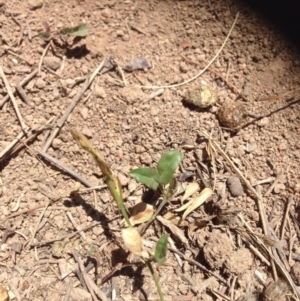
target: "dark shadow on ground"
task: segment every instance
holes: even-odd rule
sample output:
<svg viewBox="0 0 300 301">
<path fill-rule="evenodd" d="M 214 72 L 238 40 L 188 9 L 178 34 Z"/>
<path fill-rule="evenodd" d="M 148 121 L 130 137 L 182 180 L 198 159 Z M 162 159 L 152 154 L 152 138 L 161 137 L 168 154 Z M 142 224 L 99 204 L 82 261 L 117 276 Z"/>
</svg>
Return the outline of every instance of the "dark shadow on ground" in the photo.
<svg viewBox="0 0 300 301">
<path fill-rule="evenodd" d="M 282 1 L 274 0 L 234 0 L 238 7 L 246 5 L 250 7 L 269 22 L 275 26 L 283 35 L 296 45 L 300 51 L 300 1 L 294 0 L 280 0 Z"/>
</svg>

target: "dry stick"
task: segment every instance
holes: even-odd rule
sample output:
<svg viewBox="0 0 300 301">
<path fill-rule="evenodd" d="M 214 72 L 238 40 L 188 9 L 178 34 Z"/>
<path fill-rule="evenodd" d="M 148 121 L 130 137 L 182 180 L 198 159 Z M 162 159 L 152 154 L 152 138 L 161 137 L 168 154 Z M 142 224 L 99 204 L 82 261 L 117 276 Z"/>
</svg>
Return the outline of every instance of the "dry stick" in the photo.
<svg viewBox="0 0 300 301">
<path fill-rule="evenodd" d="M 30 42 L 32 38 L 32 33 L 30 25 L 27 19 L 26 18 L 26 23 L 28 38 Z"/>
<path fill-rule="evenodd" d="M 183 258 L 185 260 L 195 265 L 205 272 L 215 277 L 219 280 L 224 284 L 227 286 L 228 286 L 228 284 L 225 279 L 224 279 L 218 275 L 213 272 L 209 270 L 204 266 L 202 265 L 198 262 L 188 257 L 183 253 L 182 253 L 176 249 L 172 248 L 173 247 L 168 247 L 168 250 L 172 251 L 172 252 L 177 254 Z"/>
<path fill-rule="evenodd" d="M 68 212 L 66 213 L 71 222 L 77 231 L 79 231 L 79 233 L 83 240 L 85 241 L 86 239 L 85 233 L 82 230 L 82 229 L 77 223 L 74 219 L 71 213 L 72 212 Z"/>
<path fill-rule="evenodd" d="M 74 251 L 72 254 L 77 262 L 78 262 L 79 268 L 83 276 L 85 282 L 88 288 L 88 289 L 92 296 L 94 301 L 98 301 L 98 299 L 96 296 L 96 295 L 103 301 L 108 301 L 105 295 L 99 288 L 95 283 L 90 277 L 88 273 L 85 270 L 85 268 L 82 260 L 80 256 Z"/>
<path fill-rule="evenodd" d="M 238 12 L 237 14 L 231 28 L 219 50 L 218 50 L 216 54 L 206 66 L 206 67 L 197 74 L 191 78 L 181 83 L 176 84 L 172 85 L 158 86 L 140 86 L 140 87 L 148 89 L 153 89 L 168 88 L 172 88 L 181 86 L 187 84 L 191 82 L 200 76 L 209 68 L 219 55 L 225 46 L 230 36 L 237 21 L 239 14 Z"/>
<path fill-rule="evenodd" d="M 264 213 L 264 208 L 262 199 L 261 195 L 257 193 L 257 192 L 252 186 L 242 173 L 235 165 L 232 161 L 216 142 L 212 139 L 211 138 L 210 134 L 206 133 L 207 132 L 202 132 L 203 134 L 210 142 L 219 152 L 223 157 L 231 166 L 235 171 L 241 178 L 242 179 L 249 190 L 256 198 L 258 206 L 260 218 L 263 226 L 263 230 L 265 235 L 269 235 L 269 231 L 268 229 L 266 217 Z M 276 269 L 274 270 L 273 268 L 274 277 L 276 274 Z"/>
<path fill-rule="evenodd" d="M 275 186 L 280 180 L 283 174 L 281 171 L 277 176 L 273 183 L 272 184 L 264 195 L 266 197 L 270 195 L 270 194 L 273 190 Z"/>
<path fill-rule="evenodd" d="M 20 84 L 19 82 L 16 87 L 17 90 L 23 99 L 25 103 L 31 107 L 34 107 L 34 104 L 30 101 L 28 96 L 27 95 L 25 91 Z"/>
<path fill-rule="evenodd" d="M 34 63 L 32 63 L 19 55 L 12 51 L 8 49 L 7 48 L 6 52 L 12 55 L 25 62 L 30 66 L 34 65 L 32 64 Z"/>
<path fill-rule="evenodd" d="M 292 206 L 293 200 L 293 195 L 290 195 L 288 198 L 287 205 L 286 203 L 285 213 L 283 218 L 281 231 L 280 238 L 282 240 L 284 239 L 284 235 L 286 224 L 287 221 L 290 208 L 291 204 Z"/>
<path fill-rule="evenodd" d="M 31 244 L 34 239 L 39 227 L 39 223 L 40 224 L 43 217 L 47 209 L 51 202 L 52 201 L 48 201 L 44 209 L 41 213 L 37 223 L 35 227 L 33 232 L 32 237 L 29 242 L 29 245 L 31 245 Z"/>
<path fill-rule="evenodd" d="M 13 21 L 20 27 L 20 36 L 17 43 L 16 43 L 18 47 L 19 47 L 23 39 L 23 28 L 20 22 L 14 17 L 12 17 Z"/>
<path fill-rule="evenodd" d="M 234 291 L 234 289 L 236 282 L 238 276 L 234 276 L 234 278 L 232 282 L 232 284 L 230 290 L 231 292 L 230 301 L 235 301 L 234 296 L 235 289 Z"/>
<path fill-rule="evenodd" d="M 33 247 L 40 247 L 46 245 L 48 245 L 57 241 L 60 241 L 65 239 L 74 237 L 75 236 L 80 232 L 88 230 L 98 225 L 101 225 L 101 222 L 96 222 L 83 228 L 79 231 L 76 231 L 70 234 L 65 235 L 51 240 L 39 242 L 33 243 L 30 245 Z M 106 223 L 112 221 L 110 220 L 106 220 L 108 221 L 103 221 Z"/>
<path fill-rule="evenodd" d="M 28 75 L 20 82 L 20 86 L 24 86 L 26 84 L 38 73 L 38 69 L 36 69 Z M 9 100 L 10 96 L 8 95 L 4 97 L 0 103 L 0 108 L 2 108 L 2 107 L 6 102 L 7 101 Z"/>
<path fill-rule="evenodd" d="M 68 301 L 70 297 L 71 292 L 73 287 L 73 281 L 71 278 L 68 284 L 68 287 L 65 295 L 63 299 L 63 301 Z"/>
<path fill-rule="evenodd" d="M 294 283 L 290 275 L 287 270 L 286 270 L 277 253 L 276 248 L 272 248 L 273 254 L 272 253 L 269 249 L 270 248 L 266 247 L 262 240 L 258 237 L 254 235 L 259 243 L 263 246 L 268 253 L 269 255 L 276 263 L 283 275 L 289 283 L 292 288 L 294 292 L 297 297 L 297 300 L 300 300 L 299 298 L 300 296 L 300 292 L 297 287 Z M 252 229 L 244 219 L 242 215 L 240 214 L 238 214 L 238 216 L 243 223 L 250 232 L 254 234 L 253 230 Z M 271 232 L 272 230 L 269 228 L 267 229 Z M 264 214 L 266 213 L 264 212 L 263 212 Z"/>
<path fill-rule="evenodd" d="M 18 151 L 27 143 L 33 139 L 39 134 L 46 128 L 47 128 L 54 118 L 52 116 L 46 123 L 46 124 L 40 127 L 34 128 L 28 133 L 28 137 L 24 140 L 20 142 L 24 135 L 23 131 L 0 153 L 0 162 L 3 161 L 8 154 L 8 152 L 11 157 L 13 155 Z M 16 146 L 15 146 L 19 141 L 20 143 L 20 144 Z"/>
<path fill-rule="evenodd" d="M 163 89 L 158 89 L 158 90 L 152 93 L 148 96 L 146 98 L 143 102 L 144 103 L 155 98 L 156 97 L 161 95 L 161 93 L 162 95 L 165 89 L 161 88 Z"/>
<path fill-rule="evenodd" d="M 25 134 L 26 133 L 28 129 L 27 125 L 25 124 L 18 108 L 18 106 L 15 99 L 11 88 L 3 71 L 2 66 L 0 66 L 0 75 L 2 78 L 6 88 L 8 94 L 11 99 L 12 102 L 21 126 L 21 127 Z"/>
<path fill-rule="evenodd" d="M 48 50 L 51 44 L 51 41 L 50 41 L 45 48 L 40 59 L 38 66 L 38 73 L 40 73 L 43 61 L 44 58 L 47 53 Z"/>
<path fill-rule="evenodd" d="M 65 165 L 55 158 L 44 152 L 42 150 L 36 149 L 37 153 L 45 159 L 54 165 L 58 168 L 62 170 L 70 175 L 74 178 L 81 182 L 83 184 L 88 187 L 93 187 L 93 184 L 75 172 L 70 168 Z"/>
<path fill-rule="evenodd" d="M 55 129 L 52 132 L 49 138 L 46 143 L 43 147 L 43 151 L 46 152 L 53 140 L 56 136 L 60 130 L 64 123 L 79 101 L 84 93 L 88 88 L 98 73 L 103 67 L 105 62 L 105 59 L 104 59 L 89 78 L 87 78 L 82 88 L 72 100 L 72 101 L 61 118 L 59 120 L 57 124 Z"/>
</svg>

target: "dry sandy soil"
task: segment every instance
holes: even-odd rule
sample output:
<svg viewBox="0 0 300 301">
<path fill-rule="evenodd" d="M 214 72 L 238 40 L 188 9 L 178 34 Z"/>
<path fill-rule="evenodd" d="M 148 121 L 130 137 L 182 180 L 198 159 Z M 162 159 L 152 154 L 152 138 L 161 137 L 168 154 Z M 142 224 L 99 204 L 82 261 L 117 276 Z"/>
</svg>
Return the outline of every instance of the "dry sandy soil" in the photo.
<svg viewBox="0 0 300 301">
<path fill-rule="evenodd" d="M 127 175 L 134 166 L 154 166 L 162 154 L 171 149 L 181 150 L 184 157 L 177 174 L 180 191 L 184 192 L 189 184 L 198 182 L 200 189 L 191 198 L 195 198 L 206 185 L 214 189 L 213 197 L 187 217 L 174 232 L 155 220 L 144 236 L 146 248 L 152 253 L 155 240 L 163 233 L 169 233 L 179 254 L 170 250 L 165 265 L 155 268 L 166 300 L 287 300 L 295 300 L 295 292 L 300 282 L 300 253 L 298 220 L 300 140 L 299 107 L 298 99 L 300 58 L 297 48 L 257 13 L 244 5 L 231 1 L 146 1 L 84 0 L 58 1 L 54 0 L 6 1 L 0 3 L 1 66 L 12 91 L 27 76 L 37 68 L 47 45 L 37 34 L 44 30 L 43 22 L 47 22 L 53 32 L 85 22 L 90 28 L 88 36 L 67 49 L 57 45 L 46 52 L 40 72 L 23 86 L 29 102 L 15 92 L 16 102 L 25 125 L 35 130 L 24 137 L 12 101 L 6 98 L 7 86 L 1 74 L 0 87 L 0 221 L 0 283 L 4 300 L 154 300 L 159 298 L 148 268 L 138 265 L 135 257 L 126 256 L 120 236 L 121 220 L 117 207 L 106 188 L 85 191 L 85 186 L 103 185 L 104 179 L 88 154 L 83 151 L 72 138 L 70 130 L 82 131 L 103 154 L 120 179 L 129 211 L 146 190 Z M 98 74 L 63 124 L 46 152 L 86 179 L 88 183 L 84 185 L 37 153 L 58 125 L 57 119 L 62 116 L 89 76 L 105 57 L 106 73 Z M 237 131 L 230 131 L 219 123 L 218 112 L 221 106 L 229 108 L 225 115 L 230 114 L 233 103 L 243 104 L 246 112 L 261 118 L 241 116 L 242 120 L 249 123 Z M 213 87 L 218 100 L 209 107 L 200 109 L 184 101 L 187 92 L 206 86 Z M 200 72 L 215 56 L 228 34 L 238 12 L 239 17 L 224 48 L 205 72 L 189 83 L 184 83 Z M 149 61 L 152 67 L 129 72 L 125 70 L 129 62 L 142 56 Z M 275 283 L 271 257 L 262 244 L 275 249 L 274 264 L 280 282 L 290 277 L 288 285 Z M 161 213 L 161 217 L 179 207 L 182 194 L 177 194 Z M 92 290 L 76 264 L 81 260 L 87 269 L 90 280 L 99 287 Z M 143 86 L 170 86 L 159 96 L 149 99 L 153 91 Z M 238 176 L 240 180 L 237 191 L 232 190 L 231 179 Z M 214 142 L 227 154 L 236 168 L 226 160 Z M 261 212 L 265 212 L 266 226 L 262 225 Z M 203 132 L 210 133 L 211 148 Z M 37 132 L 38 127 L 44 126 L 51 119 L 51 124 Z M 185 239 L 176 236 L 176 231 L 183 233 Z M 17 138 L 15 147 L 6 149 Z M 241 172 L 247 183 L 238 175 L 237 170 Z M 245 222 L 254 232 L 251 236 Z M 237 214 L 245 218 L 243 223 Z M 7 290 L 10 299 L 4 297 Z"/>
</svg>

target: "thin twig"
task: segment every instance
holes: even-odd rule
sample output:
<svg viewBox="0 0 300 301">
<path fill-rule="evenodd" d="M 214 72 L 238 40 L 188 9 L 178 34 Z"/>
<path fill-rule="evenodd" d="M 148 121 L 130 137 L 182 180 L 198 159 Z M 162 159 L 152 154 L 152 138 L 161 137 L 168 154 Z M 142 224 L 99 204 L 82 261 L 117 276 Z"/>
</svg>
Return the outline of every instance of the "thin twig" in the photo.
<svg viewBox="0 0 300 301">
<path fill-rule="evenodd" d="M 162 95 L 165 89 L 161 88 L 163 89 L 158 89 L 158 90 L 152 93 L 148 96 L 146 98 L 143 102 L 143 103 L 153 99 L 156 97 L 161 95 L 161 93 Z"/>
<path fill-rule="evenodd" d="M 265 248 L 269 255 L 275 262 L 279 268 L 282 273 L 282 274 L 286 279 L 288 281 L 294 292 L 297 297 L 297 300 L 300 300 L 299 298 L 300 296 L 300 291 L 295 284 L 292 279 L 289 273 L 285 268 L 284 264 L 281 261 L 277 253 L 276 248 L 272 248 L 272 252 L 271 252 L 269 248 L 265 246 L 265 245 L 261 239 L 259 237 L 255 236 L 257 240 L 258 243 Z M 243 223 L 246 227 L 251 233 L 254 233 L 252 229 L 248 223 L 246 222 L 241 214 L 238 214 L 238 216 Z M 268 229 L 271 234 L 272 231 L 269 227 Z"/>
<path fill-rule="evenodd" d="M 187 84 L 191 82 L 200 76 L 209 68 L 219 55 L 225 46 L 230 36 L 237 21 L 239 14 L 238 12 L 233 23 L 223 43 L 220 48 L 217 52 L 216 54 L 206 66 L 206 67 L 197 74 L 191 78 L 181 83 L 176 84 L 172 85 L 158 86 L 139 86 L 146 89 L 152 89 L 169 88 L 178 87 Z"/>
<path fill-rule="evenodd" d="M 168 251 L 169 250 L 177 254 L 183 258 L 185 260 L 195 265 L 205 272 L 215 277 L 219 280 L 224 284 L 227 286 L 228 286 L 228 284 L 225 279 L 224 279 L 215 273 L 207 269 L 206 267 L 202 265 L 198 262 L 188 257 L 187 256 L 176 249 L 171 248 L 173 247 L 168 247 Z"/>
<path fill-rule="evenodd" d="M 73 281 L 71 278 L 68 284 L 68 287 L 65 295 L 63 299 L 63 301 L 68 301 L 70 297 L 71 292 L 73 287 Z"/>
<path fill-rule="evenodd" d="M 20 84 L 19 82 L 16 86 L 16 88 L 19 93 L 23 99 L 25 103 L 31 107 L 34 107 L 34 105 L 29 99 L 25 91 Z"/>
<path fill-rule="evenodd" d="M 51 156 L 42 150 L 36 149 L 37 153 L 45 159 L 54 165 L 58 168 L 62 170 L 71 176 L 79 181 L 83 184 L 88 187 L 93 187 L 93 184 L 75 172 L 70 168 L 65 165 L 61 162 L 55 158 Z"/>
<path fill-rule="evenodd" d="M 235 301 L 234 295 L 235 289 L 234 290 L 236 282 L 236 281 L 238 277 L 239 276 L 234 276 L 230 289 L 231 292 L 230 301 Z"/>
<path fill-rule="evenodd" d="M 28 75 L 19 83 L 21 85 L 19 86 L 24 86 L 26 84 L 38 73 L 38 69 L 36 69 L 33 71 Z M 2 107 L 6 102 L 7 101 L 8 101 L 10 97 L 8 93 L 2 100 L 0 103 L 0 108 L 2 108 Z"/>
<path fill-rule="evenodd" d="M 71 222 L 76 230 L 77 230 L 84 241 L 86 240 L 86 238 L 85 234 L 82 230 L 82 229 L 77 223 L 74 219 L 71 213 L 72 212 L 68 212 L 66 213 Z"/>
<path fill-rule="evenodd" d="M 19 47 L 23 39 L 23 28 L 20 22 L 14 17 L 12 17 L 13 21 L 20 27 L 20 37 L 19 37 L 17 42 L 16 45 L 18 47 Z"/>
<path fill-rule="evenodd" d="M 40 215 L 37 223 L 32 234 L 32 236 L 29 242 L 29 244 L 30 246 L 33 241 L 37 232 L 42 219 L 47 209 L 51 202 L 52 201 L 48 201 L 44 209 L 41 213 Z"/>
<path fill-rule="evenodd" d="M 94 72 L 90 77 L 91 78 L 87 78 L 81 90 L 75 96 L 63 115 L 59 120 L 57 124 L 55 129 L 52 132 L 49 138 L 46 143 L 43 147 L 43 151 L 46 152 L 53 140 L 56 136 L 67 119 L 70 114 L 73 110 L 81 98 L 84 93 L 88 88 L 98 73 L 103 67 L 105 62 L 105 58 L 99 65 Z"/>
<path fill-rule="evenodd" d="M 32 38 L 32 33 L 30 25 L 27 19 L 26 18 L 26 23 L 28 38 L 30 42 Z"/>
<path fill-rule="evenodd" d="M 96 295 L 103 301 L 108 301 L 105 295 L 99 288 L 95 283 L 90 277 L 88 273 L 85 270 L 85 268 L 82 260 L 80 256 L 74 251 L 73 250 L 72 254 L 77 262 L 78 262 L 79 268 L 83 276 L 85 282 L 87 286 L 89 291 L 91 294 L 94 301 L 98 301 L 98 299 L 96 296 Z"/>
<path fill-rule="evenodd" d="M 285 210 L 285 212 L 282 223 L 280 238 L 282 240 L 284 239 L 284 235 L 286 224 L 288 217 L 290 209 L 291 204 L 292 206 L 293 200 L 293 195 L 289 195 Z"/>
<path fill-rule="evenodd" d="M 265 197 L 269 196 L 271 192 L 272 192 L 274 188 L 281 179 L 283 174 L 281 171 L 276 177 L 276 178 L 267 191 L 264 195 L 264 197 Z"/>
<path fill-rule="evenodd" d="M 27 133 L 28 128 L 26 124 L 24 122 L 19 110 L 17 103 L 15 99 L 11 88 L 3 71 L 2 66 L 0 66 L 0 75 L 2 78 L 6 88 L 8 94 L 11 99 L 12 102 L 17 116 L 20 123 L 21 127 L 25 134 Z"/>
<path fill-rule="evenodd" d="M 42 72 L 41 71 L 41 69 L 44 57 L 45 57 L 51 44 L 51 41 L 50 41 L 45 48 L 40 59 L 38 67 L 38 73 Z"/>
<path fill-rule="evenodd" d="M 24 133 L 22 132 L 0 153 L 0 162 L 4 160 L 9 156 L 12 156 L 22 148 L 27 143 L 32 140 L 39 135 L 42 131 L 46 129 L 53 120 L 52 116 L 46 123 L 45 125 L 38 127 L 34 128 L 28 132 L 28 136 L 25 140 L 20 140 L 24 137 Z M 16 144 L 19 142 L 18 146 Z"/>
</svg>

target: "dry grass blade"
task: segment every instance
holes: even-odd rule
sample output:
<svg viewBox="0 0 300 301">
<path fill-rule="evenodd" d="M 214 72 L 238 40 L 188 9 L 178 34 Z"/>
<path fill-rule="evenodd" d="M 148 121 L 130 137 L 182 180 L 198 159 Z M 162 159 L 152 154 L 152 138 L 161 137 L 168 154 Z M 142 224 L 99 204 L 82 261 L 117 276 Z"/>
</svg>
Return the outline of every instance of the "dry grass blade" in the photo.
<svg viewBox="0 0 300 301">
<path fill-rule="evenodd" d="M 184 213 L 182 218 L 185 219 L 187 215 L 204 203 L 213 193 L 212 189 L 208 188 L 206 188 L 202 190 L 199 196 L 194 199 L 193 199 L 184 205 L 174 211 L 179 212 L 186 210 Z"/>
<path fill-rule="evenodd" d="M 196 182 L 189 184 L 186 188 L 183 196 L 180 201 L 181 201 L 181 204 L 187 199 L 191 196 L 196 192 L 200 189 L 198 188 L 200 188 L 198 183 Z"/>
<path fill-rule="evenodd" d="M 220 48 L 215 55 L 211 60 L 206 66 L 206 67 L 197 74 L 191 78 L 181 83 L 172 85 L 158 86 L 141 86 L 142 88 L 151 89 L 159 89 L 172 88 L 182 86 L 187 84 L 191 82 L 203 74 L 213 63 L 217 58 L 225 46 L 233 30 L 239 16 L 239 14 L 238 12 L 233 23 L 223 43 Z"/>
</svg>

